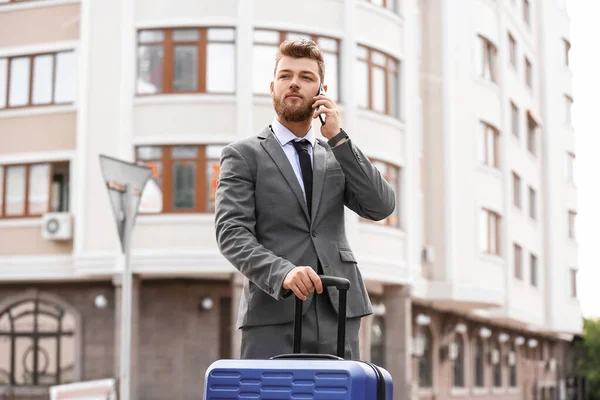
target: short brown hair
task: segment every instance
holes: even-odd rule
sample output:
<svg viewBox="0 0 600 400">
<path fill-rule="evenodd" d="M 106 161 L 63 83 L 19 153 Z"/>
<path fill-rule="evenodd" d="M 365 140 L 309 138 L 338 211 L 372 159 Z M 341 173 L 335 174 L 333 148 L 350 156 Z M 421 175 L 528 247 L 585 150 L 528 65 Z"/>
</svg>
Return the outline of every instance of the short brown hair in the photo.
<svg viewBox="0 0 600 400">
<path fill-rule="evenodd" d="M 311 40 L 302 39 L 293 41 L 289 40 L 282 42 L 277 53 L 274 72 L 275 73 L 279 62 L 283 56 L 287 56 L 297 58 L 308 58 L 317 61 L 318 67 L 318 73 L 322 83 L 324 79 L 325 67 L 323 54 L 315 42 Z"/>
</svg>

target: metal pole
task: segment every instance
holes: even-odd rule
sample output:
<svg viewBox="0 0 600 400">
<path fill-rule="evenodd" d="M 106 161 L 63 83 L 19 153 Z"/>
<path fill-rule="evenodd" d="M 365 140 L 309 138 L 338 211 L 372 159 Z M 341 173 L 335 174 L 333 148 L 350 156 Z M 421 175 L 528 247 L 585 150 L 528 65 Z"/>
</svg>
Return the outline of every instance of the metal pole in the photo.
<svg viewBox="0 0 600 400">
<path fill-rule="evenodd" d="M 124 259 L 122 277 L 121 300 L 121 322 L 120 371 L 120 393 L 119 400 L 130 400 L 130 387 L 131 383 L 130 379 L 131 371 L 131 323 L 132 319 L 131 315 L 132 301 L 132 275 L 130 265 L 130 252 L 131 236 L 133 216 L 132 207 L 133 201 L 133 188 L 128 183 L 125 187 L 125 191 L 122 196 L 123 201 L 122 206 L 123 215 L 125 219 L 124 240 Z"/>
</svg>

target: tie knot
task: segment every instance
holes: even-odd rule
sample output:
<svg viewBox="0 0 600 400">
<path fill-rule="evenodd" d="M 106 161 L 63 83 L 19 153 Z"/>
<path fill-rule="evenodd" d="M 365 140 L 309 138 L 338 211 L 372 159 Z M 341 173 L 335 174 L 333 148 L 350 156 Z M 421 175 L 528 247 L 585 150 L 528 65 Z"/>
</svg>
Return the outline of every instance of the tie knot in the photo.
<svg viewBox="0 0 600 400">
<path fill-rule="evenodd" d="M 299 141 L 293 141 L 292 143 L 295 148 L 297 152 L 303 151 L 307 151 L 308 152 L 309 141 L 305 139 L 303 139 Z"/>
</svg>

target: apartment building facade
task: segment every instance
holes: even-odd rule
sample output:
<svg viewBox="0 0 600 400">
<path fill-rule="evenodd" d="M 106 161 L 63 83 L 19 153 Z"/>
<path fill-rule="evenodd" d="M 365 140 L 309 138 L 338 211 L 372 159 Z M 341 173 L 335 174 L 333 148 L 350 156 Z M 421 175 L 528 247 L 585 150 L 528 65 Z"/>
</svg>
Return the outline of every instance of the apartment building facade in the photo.
<svg viewBox="0 0 600 400">
<path fill-rule="evenodd" d="M 376 311 L 361 326 L 361 356 L 384 366 L 393 374 L 397 398 L 465 397 L 534 398 L 554 395 L 565 385 L 569 337 L 580 332 L 579 306 L 568 283 L 577 266 L 575 241 L 562 233 L 574 227 L 575 188 L 565 177 L 572 176 L 573 132 L 561 115 L 571 101 L 570 73 L 558 55 L 568 55 L 568 18 L 559 4 L 520 0 L 470 0 L 461 8 L 446 0 L 310 0 L 301 4 L 268 0 L 181 1 L 0 0 L 0 389 L 19 398 L 46 398 L 50 384 L 118 376 L 122 255 L 97 156 L 104 154 L 149 165 L 162 198 L 161 211 L 142 211 L 136 220 L 132 246 L 133 289 L 132 366 L 133 399 L 200 398 L 205 370 L 215 359 L 238 356 L 239 332 L 232 330 L 243 279 L 218 252 L 214 231 L 214 195 L 222 146 L 258 132 L 274 119 L 268 88 L 277 46 L 288 37 L 314 39 L 325 52 L 328 93 L 339 103 L 345 129 L 396 189 L 398 204 L 394 215 L 374 224 L 347 212 L 346 224 L 353 257 L 366 281 Z"/>
</svg>

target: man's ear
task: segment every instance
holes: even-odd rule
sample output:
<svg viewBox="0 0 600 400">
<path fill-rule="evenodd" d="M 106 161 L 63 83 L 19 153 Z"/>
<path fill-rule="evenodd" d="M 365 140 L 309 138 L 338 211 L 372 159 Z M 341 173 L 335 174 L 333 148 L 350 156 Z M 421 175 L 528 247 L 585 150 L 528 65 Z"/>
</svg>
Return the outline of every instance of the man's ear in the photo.
<svg viewBox="0 0 600 400">
<path fill-rule="evenodd" d="M 270 94 L 273 95 L 274 91 L 274 83 L 272 80 L 270 83 Z"/>
</svg>

